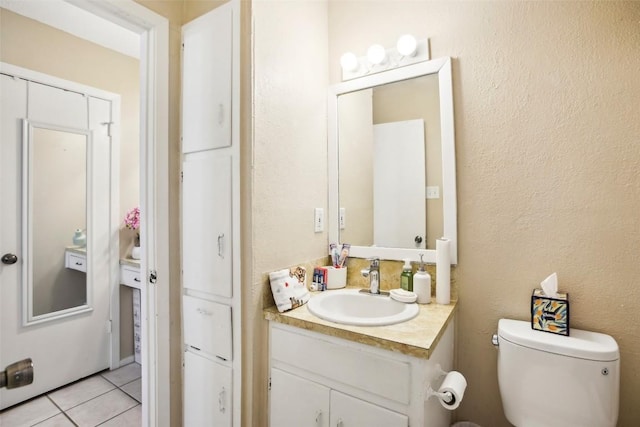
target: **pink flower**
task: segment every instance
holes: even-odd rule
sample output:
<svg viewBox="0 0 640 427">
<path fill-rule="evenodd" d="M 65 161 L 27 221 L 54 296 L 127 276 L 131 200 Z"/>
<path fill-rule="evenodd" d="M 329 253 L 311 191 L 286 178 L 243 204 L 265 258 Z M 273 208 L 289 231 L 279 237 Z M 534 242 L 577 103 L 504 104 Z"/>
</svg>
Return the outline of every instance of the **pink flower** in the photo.
<svg viewBox="0 0 640 427">
<path fill-rule="evenodd" d="M 140 211 L 139 207 L 135 207 L 127 212 L 124 219 L 124 223 L 125 227 L 134 230 L 138 230 L 140 227 Z"/>
</svg>

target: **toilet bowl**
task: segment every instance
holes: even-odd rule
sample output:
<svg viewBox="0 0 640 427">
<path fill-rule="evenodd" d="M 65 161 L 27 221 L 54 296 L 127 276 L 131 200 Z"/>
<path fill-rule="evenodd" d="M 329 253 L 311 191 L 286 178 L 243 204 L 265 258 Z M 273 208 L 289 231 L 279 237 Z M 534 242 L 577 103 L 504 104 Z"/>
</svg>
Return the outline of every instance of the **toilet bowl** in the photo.
<svg viewBox="0 0 640 427">
<path fill-rule="evenodd" d="M 565 427 L 569 426 L 592 427 L 615 427 L 618 418 L 620 361 L 618 345 L 612 337 L 604 334 L 572 329 L 570 337 L 532 330 L 529 322 L 506 319 L 499 319 L 498 331 L 493 340 L 498 349 L 498 380 L 505 416 L 515 427 Z"/>
</svg>

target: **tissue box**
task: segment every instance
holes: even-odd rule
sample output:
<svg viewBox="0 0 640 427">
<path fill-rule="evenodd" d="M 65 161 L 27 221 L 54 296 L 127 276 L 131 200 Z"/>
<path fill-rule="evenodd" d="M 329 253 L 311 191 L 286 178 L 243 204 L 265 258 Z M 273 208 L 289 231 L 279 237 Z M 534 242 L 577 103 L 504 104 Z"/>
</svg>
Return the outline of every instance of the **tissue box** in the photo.
<svg viewBox="0 0 640 427">
<path fill-rule="evenodd" d="M 562 293 L 558 292 L 558 298 L 551 298 L 545 295 L 541 289 L 534 289 L 531 299 L 531 321 L 532 329 L 548 332 L 561 335 L 569 336 L 569 297 L 568 293 Z"/>
</svg>

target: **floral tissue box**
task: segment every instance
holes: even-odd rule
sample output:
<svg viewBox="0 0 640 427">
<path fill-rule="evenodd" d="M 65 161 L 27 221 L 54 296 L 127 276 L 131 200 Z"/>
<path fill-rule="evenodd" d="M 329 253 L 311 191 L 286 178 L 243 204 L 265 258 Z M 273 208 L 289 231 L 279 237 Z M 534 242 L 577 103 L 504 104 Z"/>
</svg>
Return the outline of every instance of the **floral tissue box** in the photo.
<svg viewBox="0 0 640 427">
<path fill-rule="evenodd" d="M 534 289 L 531 299 L 531 324 L 533 329 L 566 336 L 569 336 L 569 297 L 568 293 L 562 293 L 558 292 L 558 298 L 552 298 L 545 295 L 541 289 Z"/>
</svg>

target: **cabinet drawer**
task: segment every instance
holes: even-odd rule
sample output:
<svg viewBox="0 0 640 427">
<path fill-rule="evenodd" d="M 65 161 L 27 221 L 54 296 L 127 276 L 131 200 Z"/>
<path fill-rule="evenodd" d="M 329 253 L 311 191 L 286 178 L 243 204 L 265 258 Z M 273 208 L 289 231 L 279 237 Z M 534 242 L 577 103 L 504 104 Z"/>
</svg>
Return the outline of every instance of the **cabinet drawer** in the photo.
<svg viewBox="0 0 640 427">
<path fill-rule="evenodd" d="M 79 255 L 71 253 L 66 253 L 65 260 L 65 267 L 71 269 L 77 270 L 86 273 L 86 256 Z"/>
<path fill-rule="evenodd" d="M 185 344 L 195 349 L 216 357 L 226 360 L 232 360 L 232 326 L 231 307 L 225 305 L 204 300 L 188 296 L 183 296 L 184 339 Z"/>
<path fill-rule="evenodd" d="M 121 276 L 120 280 L 121 284 L 139 289 L 140 289 L 142 283 L 141 278 L 140 270 L 134 267 L 122 266 L 121 269 Z"/>
<path fill-rule="evenodd" d="M 390 400 L 404 404 L 410 404 L 411 382 L 411 363 L 384 356 L 376 352 L 371 352 L 359 347 L 339 344 L 325 340 L 320 336 L 312 336 L 283 329 L 272 324 L 271 331 L 271 358 L 314 373 L 324 377 L 383 397 Z"/>
<path fill-rule="evenodd" d="M 396 427 L 407 427 L 409 424 L 409 419 L 406 415 L 395 412 L 372 404 L 331 389 L 330 408 L 331 408 L 330 421 L 330 426 L 343 426 L 364 427 L 373 426 Z"/>
</svg>

